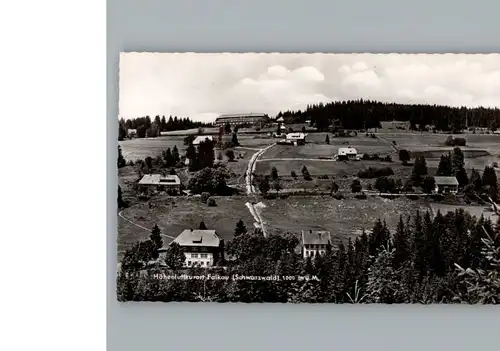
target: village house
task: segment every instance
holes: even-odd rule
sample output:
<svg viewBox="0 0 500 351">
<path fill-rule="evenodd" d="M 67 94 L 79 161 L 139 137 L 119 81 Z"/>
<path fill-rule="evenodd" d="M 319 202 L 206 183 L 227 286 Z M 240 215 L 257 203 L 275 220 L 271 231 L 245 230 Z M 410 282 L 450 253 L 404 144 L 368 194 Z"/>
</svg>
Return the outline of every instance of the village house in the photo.
<svg viewBox="0 0 500 351">
<path fill-rule="evenodd" d="M 132 138 L 137 136 L 137 129 L 128 129 L 127 132 L 127 137 Z"/>
<path fill-rule="evenodd" d="M 331 235 L 329 231 L 314 231 L 311 230 L 307 231 L 302 231 L 302 254 L 304 258 L 311 257 L 311 258 L 319 254 L 321 255 L 325 254 L 327 246 L 331 244 Z"/>
<path fill-rule="evenodd" d="M 286 134 L 286 141 L 295 145 L 304 145 L 306 141 L 306 134 L 297 132 L 293 132 L 295 133 L 290 133 Z"/>
<path fill-rule="evenodd" d="M 176 175 L 149 174 L 143 176 L 139 183 L 140 188 L 144 191 L 171 191 L 180 192 L 181 188 L 181 183 L 180 178 Z"/>
<path fill-rule="evenodd" d="M 354 148 L 350 147 L 346 147 L 344 148 L 339 148 L 338 150 L 337 159 L 340 160 L 356 160 L 360 159 L 358 157 L 357 150 Z"/>
<path fill-rule="evenodd" d="M 196 266 L 204 268 L 215 266 L 220 261 L 224 254 L 224 240 L 219 236 L 215 230 L 201 230 L 185 229 L 172 241 L 178 244 L 182 248 L 185 255 L 185 267 L 194 267 Z M 171 243 L 159 250 L 160 256 L 164 258 L 166 252 Z"/>
<path fill-rule="evenodd" d="M 202 136 L 198 136 L 193 140 L 192 144 L 195 146 L 199 146 L 201 142 L 205 142 L 208 138 L 209 141 L 213 141 L 213 137 L 209 135 L 204 135 Z"/>
<path fill-rule="evenodd" d="M 456 178 L 457 177 L 449 176 L 436 176 L 434 177 L 435 183 L 435 192 L 442 194 L 457 194 L 459 184 Z"/>
</svg>

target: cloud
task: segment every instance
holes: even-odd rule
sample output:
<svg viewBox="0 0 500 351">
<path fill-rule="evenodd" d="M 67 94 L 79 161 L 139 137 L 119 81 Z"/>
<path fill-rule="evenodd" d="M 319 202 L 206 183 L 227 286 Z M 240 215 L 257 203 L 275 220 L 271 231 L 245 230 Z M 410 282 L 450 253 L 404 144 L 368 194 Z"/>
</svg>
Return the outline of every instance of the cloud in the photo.
<svg viewBox="0 0 500 351">
<path fill-rule="evenodd" d="M 473 106 L 500 107 L 500 55 L 481 55 L 447 54 L 443 55 L 353 54 L 330 55 L 322 54 L 151 54 L 131 53 L 122 55 L 120 65 L 120 115 L 126 117 L 149 115 L 169 115 L 188 116 L 202 120 L 212 120 L 218 114 L 236 112 L 264 112 L 272 115 L 281 110 L 292 109 L 302 109 L 312 103 L 363 98 L 389 102 L 445 104 L 455 106 Z"/>
</svg>

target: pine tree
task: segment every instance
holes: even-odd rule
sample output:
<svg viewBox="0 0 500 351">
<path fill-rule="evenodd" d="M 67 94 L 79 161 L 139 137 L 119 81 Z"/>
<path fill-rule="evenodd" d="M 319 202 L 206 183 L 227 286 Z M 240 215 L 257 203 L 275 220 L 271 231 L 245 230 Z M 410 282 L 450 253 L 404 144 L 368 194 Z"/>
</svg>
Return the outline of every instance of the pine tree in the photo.
<svg viewBox="0 0 500 351">
<path fill-rule="evenodd" d="M 180 157 L 178 149 L 176 145 L 173 147 L 172 154 L 172 159 L 174 166 L 178 164 L 180 161 Z"/>
<path fill-rule="evenodd" d="M 161 231 L 159 227 L 155 224 L 151 231 L 150 239 L 154 244 L 157 250 L 163 247 L 163 241 L 161 235 Z"/>
<path fill-rule="evenodd" d="M 370 256 L 376 256 L 378 252 L 382 247 L 386 247 L 389 243 L 390 237 L 390 233 L 388 229 L 385 220 L 383 223 L 379 218 L 375 224 L 372 231 L 369 236 L 368 241 L 369 239 L 369 252 Z"/>
<path fill-rule="evenodd" d="M 278 172 L 276 168 L 277 167 L 272 167 L 271 174 L 271 176 L 273 180 L 277 180 L 278 178 Z"/>
<path fill-rule="evenodd" d="M 202 220 L 199 225 L 199 230 L 207 230 L 207 228 L 203 220 Z"/>
<path fill-rule="evenodd" d="M 393 243 L 395 251 L 393 261 L 393 265 L 396 269 L 402 266 L 405 262 L 409 260 L 410 252 L 409 241 L 407 235 L 406 228 L 405 228 L 402 216 L 400 216 L 395 235 L 394 236 Z"/>
<path fill-rule="evenodd" d="M 367 302 L 372 303 L 385 303 L 387 304 L 404 302 L 404 296 L 401 296 L 402 289 L 400 272 L 393 267 L 392 264 L 394 254 L 394 250 L 388 250 L 384 247 L 377 255 L 374 262 L 369 269 L 366 287 Z"/>
<path fill-rule="evenodd" d="M 237 137 L 237 133 L 235 133 L 237 132 L 233 133 L 232 137 L 232 141 L 231 142 L 233 146 L 238 146 L 240 145 Z"/>
<path fill-rule="evenodd" d="M 170 149 L 169 147 L 166 151 L 164 158 L 165 160 L 166 167 L 172 167 L 174 164 L 173 157 L 172 159 L 172 154 Z"/>
<path fill-rule="evenodd" d="M 120 209 L 124 207 L 125 203 L 122 197 L 122 191 L 120 185 L 118 185 L 117 202 L 118 208 Z"/>
<path fill-rule="evenodd" d="M 493 167 L 485 166 L 485 168 L 483 174 L 482 181 L 483 187 L 486 187 L 489 196 L 495 201 L 498 199 L 498 182 L 495 169 Z"/>
<path fill-rule="evenodd" d="M 464 168 L 465 164 L 465 159 L 464 155 L 462 151 L 459 147 L 455 147 L 453 150 L 452 161 L 452 173 L 455 174 L 461 169 Z"/>
<path fill-rule="evenodd" d="M 461 187 L 468 185 L 469 181 L 468 177 L 467 172 L 463 166 L 462 168 L 458 169 L 458 170 L 455 174 L 455 175 L 460 186 L 463 186 Z"/>
<path fill-rule="evenodd" d="M 438 176 L 451 176 L 453 173 L 452 162 L 450 153 L 441 156 L 440 160 L 436 174 Z"/>
<path fill-rule="evenodd" d="M 330 144 L 330 141 L 329 136 L 330 135 L 326 134 L 325 141 L 326 144 Z"/>
<path fill-rule="evenodd" d="M 124 158 L 122 153 L 121 146 L 118 146 L 118 157 L 117 164 L 118 168 L 121 168 L 126 166 L 126 162 L 125 158 Z"/>
<path fill-rule="evenodd" d="M 247 229 L 243 221 L 241 219 L 237 222 L 234 234 L 235 237 L 242 235 L 247 233 Z"/>
<path fill-rule="evenodd" d="M 422 223 L 422 218 L 419 211 L 417 210 L 414 220 L 413 231 L 413 240 L 412 244 L 413 264 L 418 273 L 421 279 L 426 273 L 426 246 L 425 235 Z"/>
<path fill-rule="evenodd" d="M 419 184 L 422 180 L 423 176 L 427 175 L 427 168 L 426 161 L 424 156 L 419 156 L 415 159 L 414 166 L 414 167 L 412 171 L 412 179 L 415 183 Z"/>
<path fill-rule="evenodd" d="M 471 184 L 473 185 L 475 190 L 478 191 L 482 188 L 482 181 L 480 173 L 475 169 L 473 168 L 471 172 L 470 183 Z"/>
</svg>

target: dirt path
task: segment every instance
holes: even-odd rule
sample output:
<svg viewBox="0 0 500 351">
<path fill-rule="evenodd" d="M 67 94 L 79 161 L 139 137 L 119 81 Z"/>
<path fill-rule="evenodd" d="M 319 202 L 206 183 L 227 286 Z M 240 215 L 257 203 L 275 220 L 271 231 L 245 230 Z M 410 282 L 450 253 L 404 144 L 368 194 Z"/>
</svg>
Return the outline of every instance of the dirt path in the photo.
<svg viewBox="0 0 500 351">
<path fill-rule="evenodd" d="M 267 151 L 267 150 L 276 145 L 276 143 L 274 143 L 262 149 L 261 149 L 253 155 L 248 164 L 246 174 L 246 186 L 247 194 L 250 195 L 255 193 L 255 189 L 253 185 L 252 186 L 253 180 L 253 176 L 258 158 Z"/>
<path fill-rule="evenodd" d="M 122 211 L 123 213 L 123 210 L 118 213 L 118 215 L 119 217 L 130 223 L 135 226 L 140 228 L 146 231 L 151 232 L 152 229 L 149 229 L 138 224 L 137 224 L 123 216 Z M 175 239 L 176 238 L 165 234 L 162 234 L 160 235 L 171 239 Z"/>
</svg>

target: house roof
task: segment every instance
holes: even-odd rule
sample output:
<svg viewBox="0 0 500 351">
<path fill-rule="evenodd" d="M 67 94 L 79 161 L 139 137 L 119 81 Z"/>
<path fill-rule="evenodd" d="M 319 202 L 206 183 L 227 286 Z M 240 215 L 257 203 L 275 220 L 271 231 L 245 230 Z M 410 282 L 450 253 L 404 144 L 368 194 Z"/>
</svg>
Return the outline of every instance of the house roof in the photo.
<svg viewBox="0 0 500 351">
<path fill-rule="evenodd" d="M 331 236 L 329 231 L 314 231 L 311 230 L 307 231 L 302 231 L 302 243 L 306 245 L 317 244 L 321 244 L 325 245 L 329 243 L 331 243 Z"/>
<path fill-rule="evenodd" d="M 280 117 L 275 121 L 280 122 L 284 122 L 284 118 L 282 117 Z"/>
<path fill-rule="evenodd" d="M 287 139 L 304 139 L 306 136 L 306 134 L 298 132 L 294 132 L 296 133 L 288 133 L 286 136 Z"/>
<path fill-rule="evenodd" d="M 458 186 L 459 184 L 456 178 L 456 177 L 439 176 L 435 176 L 434 178 L 435 180 L 435 184 L 438 185 L 449 185 Z"/>
<path fill-rule="evenodd" d="M 338 154 L 340 155 L 353 154 L 357 154 L 357 150 L 356 149 L 351 147 L 346 147 L 348 148 L 339 148 L 338 150 Z"/>
<path fill-rule="evenodd" d="M 128 129 L 127 132 L 130 133 L 134 132 L 135 134 L 137 131 L 137 129 Z"/>
<path fill-rule="evenodd" d="M 164 176 L 160 174 L 153 174 L 151 175 L 144 175 L 140 181 L 139 182 L 140 185 L 180 185 L 180 178 L 176 175 L 168 175 Z"/>
<path fill-rule="evenodd" d="M 206 139 L 209 139 L 211 142 L 213 139 L 214 138 L 210 135 L 204 135 L 202 136 L 198 136 L 192 141 L 193 145 L 197 145 L 201 143 L 206 141 Z"/>
<path fill-rule="evenodd" d="M 219 116 L 216 120 L 220 118 L 222 119 L 226 118 L 239 117 L 267 117 L 268 115 L 264 113 L 238 113 L 236 114 L 223 114 Z"/>
<path fill-rule="evenodd" d="M 221 239 L 218 235 L 215 230 L 200 230 L 186 229 L 180 234 L 172 241 L 175 242 L 181 246 L 192 246 L 215 247 L 219 247 Z"/>
</svg>

